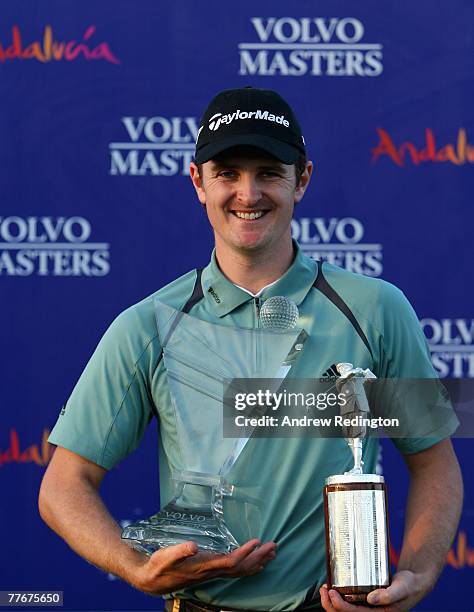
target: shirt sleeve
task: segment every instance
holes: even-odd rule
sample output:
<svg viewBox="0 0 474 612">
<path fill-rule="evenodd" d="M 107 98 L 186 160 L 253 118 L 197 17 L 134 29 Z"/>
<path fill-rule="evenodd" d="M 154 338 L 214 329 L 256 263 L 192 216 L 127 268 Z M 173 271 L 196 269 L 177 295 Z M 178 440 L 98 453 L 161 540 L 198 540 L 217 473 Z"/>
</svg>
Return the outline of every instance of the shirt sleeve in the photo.
<svg viewBox="0 0 474 612">
<path fill-rule="evenodd" d="M 379 377 L 399 379 L 400 393 L 405 394 L 403 413 L 409 411 L 415 437 L 405 438 L 391 438 L 401 453 L 410 454 L 422 451 L 452 435 L 460 424 L 444 392 L 433 365 L 428 345 L 416 313 L 403 293 L 392 285 L 385 283 L 385 293 L 383 301 L 383 323 L 379 349 L 381 357 Z M 410 382 L 404 383 L 402 379 L 409 379 Z M 438 405 L 434 407 L 433 396 Z M 418 437 L 421 431 L 423 431 L 423 437 Z"/>
<path fill-rule="evenodd" d="M 58 420 L 49 437 L 49 443 L 64 447 L 109 470 L 138 446 L 152 415 L 153 403 L 149 386 L 149 373 L 153 368 L 152 362 L 159 350 L 157 337 L 146 337 L 135 312 L 131 308 L 120 315 L 111 325 L 102 338 L 60 414 Z"/>
</svg>

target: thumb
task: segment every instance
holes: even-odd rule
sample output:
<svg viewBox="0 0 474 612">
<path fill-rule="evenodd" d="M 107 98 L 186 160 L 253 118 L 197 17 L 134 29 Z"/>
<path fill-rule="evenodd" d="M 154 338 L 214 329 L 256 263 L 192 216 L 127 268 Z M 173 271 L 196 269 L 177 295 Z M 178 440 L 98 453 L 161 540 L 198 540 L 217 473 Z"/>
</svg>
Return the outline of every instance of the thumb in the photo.
<svg viewBox="0 0 474 612">
<path fill-rule="evenodd" d="M 162 568 L 167 568 L 182 560 L 195 555 L 198 551 L 198 547 L 194 541 L 188 541 L 183 543 L 160 549 L 150 556 L 150 563 L 158 562 Z"/>
<path fill-rule="evenodd" d="M 367 595 L 367 603 L 371 605 L 390 605 L 394 601 L 388 592 L 388 589 L 378 589 L 371 592 Z"/>
<path fill-rule="evenodd" d="M 386 606 L 399 601 L 407 597 L 409 593 L 408 586 L 404 579 L 395 577 L 390 587 L 377 589 L 368 594 L 367 599 L 367 603 L 374 605 L 384 605 Z"/>
</svg>

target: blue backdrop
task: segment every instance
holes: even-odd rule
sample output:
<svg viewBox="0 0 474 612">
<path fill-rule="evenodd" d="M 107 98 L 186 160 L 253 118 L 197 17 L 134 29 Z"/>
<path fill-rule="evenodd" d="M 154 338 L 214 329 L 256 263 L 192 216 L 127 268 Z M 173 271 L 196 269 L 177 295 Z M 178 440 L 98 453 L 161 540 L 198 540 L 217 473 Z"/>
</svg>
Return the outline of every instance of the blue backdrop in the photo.
<svg viewBox="0 0 474 612">
<path fill-rule="evenodd" d="M 316 171 L 310 190 L 297 209 L 292 231 L 307 252 L 358 272 L 387 279 L 402 288 L 414 306 L 428 338 L 436 368 L 442 377 L 474 378 L 474 324 L 472 306 L 472 205 L 474 149 L 473 77 L 474 73 L 473 35 L 474 3 L 464 0 L 436 4 L 427 0 L 390 2 L 335 0 L 261 3 L 245 0 L 232 4 L 210 0 L 199 4 L 186 0 L 171 5 L 150 0 L 88 2 L 52 0 L 3 1 L 0 28 L 0 284 L 2 316 L 2 408 L 0 420 L 0 517 L 1 521 L 0 590 L 64 589 L 66 610 L 157 610 L 161 603 L 96 570 L 74 554 L 37 516 L 37 492 L 48 458 L 46 435 L 107 325 L 122 310 L 191 268 L 207 264 L 213 238 L 187 175 L 200 113 L 219 89 L 251 85 L 276 89 L 295 106 Z M 474 520 L 473 477 L 469 470 L 472 441 L 455 441 L 466 481 L 466 500 L 460 527 L 436 591 L 417 607 L 421 610 L 472 610 Z M 106 479 L 103 494 L 117 521 L 128 521 L 150 514 L 159 506 L 155 423 L 151 424 L 143 446 Z M 384 444 L 384 469 L 389 483 L 394 552 L 401 542 L 407 479 L 400 458 L 389 441 Z"/>
</svg>

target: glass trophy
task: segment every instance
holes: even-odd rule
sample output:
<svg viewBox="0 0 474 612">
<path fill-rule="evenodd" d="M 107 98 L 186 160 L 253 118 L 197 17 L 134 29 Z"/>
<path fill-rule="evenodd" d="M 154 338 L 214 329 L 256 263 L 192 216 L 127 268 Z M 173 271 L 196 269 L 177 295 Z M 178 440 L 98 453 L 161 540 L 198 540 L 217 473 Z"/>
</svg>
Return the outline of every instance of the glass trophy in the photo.
<svg viewBox="0 0 474 612">
<path fill-rule="evenodd" d="M 299 356 L 307 337 L 306 331 L 293 327 L 297 319 L 297 306 L 285 297 L 267 299 L 262 308 L 261 328 L 251 329 L 223 326 L 203 321 L 170 307 L 159 300 L 155 300 L 155 314 L 172 405 L 174 412 L 180 459 L 179 465 L 170 465 L 175 488 L 174 496 L 160 511 L 148 519 L 139 521 L 125 528 L 121 534 L 133 547 L 149 555 L 159 548 L 194 540 L 200 549 L 225 554 L 240 546 L 227 524 L 225 514 L 225 500 L 232 497 L 238 501 L 238 492 L 228 476 L 250 438 L 223 438 L 223 400 L 226 386 L 236 379 L 266 378 L 274 381 L 273 391 L 277 391 Z M 273 300 L 274 307 L 264 307 Z"/>
<path fill-rule="evenodd" d="M 326 532 L 327 578 L 328 588 L 337 590 L 346 601 L 357 604 L 366 602 L 367 594 L 375 589 L 389 586 L 390 580 L 389 539 L 386 488 L 383 476 L 363 473 L 362 451 L 366 428 L 357 424 L 345 427 L 343 433 L 354 457 L 354 467 L 344 474 L 331 476 L 326 479 L 324 490 L 324 503 Z M 341 377 L 336 381 L 337 389 L 345 395 L 347 401 L 341 411 L 341 416 L 349 418 L 356 416 L 368 416 L 369 410 L 364 384 L 376 377 L 367 369 L 355 368 L 350 364 L 343 363 L 336 366 Z"/>
</svg>

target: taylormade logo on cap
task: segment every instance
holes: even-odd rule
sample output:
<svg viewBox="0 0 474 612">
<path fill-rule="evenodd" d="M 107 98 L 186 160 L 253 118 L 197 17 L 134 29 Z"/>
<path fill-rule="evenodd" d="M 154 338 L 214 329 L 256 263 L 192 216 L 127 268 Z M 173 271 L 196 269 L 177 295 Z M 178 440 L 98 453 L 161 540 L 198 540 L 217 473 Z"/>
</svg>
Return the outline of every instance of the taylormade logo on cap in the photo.
<svg viewBox="0 0 474 612">
<path fill-rule="evenodd" d="M 223 90 L 211 100 L 202 117 L 197 135 L 194 160 L 199 164 L 205 163 L 227 150 L 237 146 L 247 146 L 260 149 L 286 164 L 295 164 L 300 155 L 306 155 L 305 147 L 298 121 L 291 107 L 278 93 L 272 90 L 245 87 L 239 89 Z"/>
<path fill-rule="evenodd" d="M 280 124 L 288 128 L 290 125 L 289 121 L 283 115 L 277 116 L 271 113 L 267 110 L 263 111 L 259 109 L 255 111 L 242 111 L 238 110 L 232 113 L 222 115 L 222 113 L 215 113 L 209 120 L 209 124 L 208 126 L 211 131 L 217 131 L 222 124 L 230 125 L 235 120 L 241 120 L 252 119 L 269 121 Z"/>
</svg>

